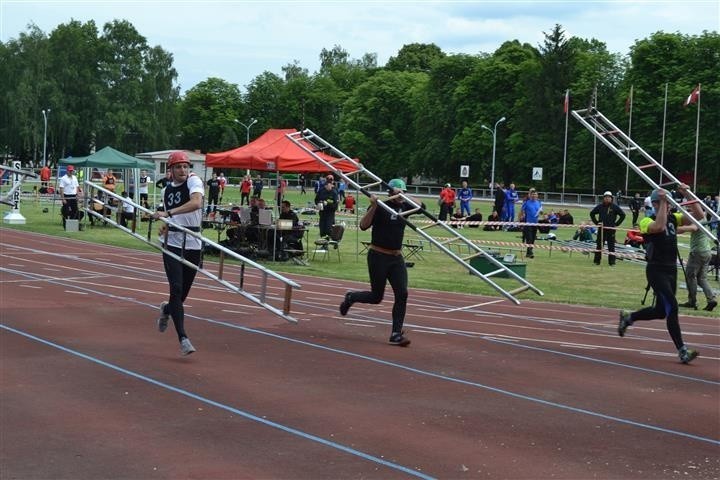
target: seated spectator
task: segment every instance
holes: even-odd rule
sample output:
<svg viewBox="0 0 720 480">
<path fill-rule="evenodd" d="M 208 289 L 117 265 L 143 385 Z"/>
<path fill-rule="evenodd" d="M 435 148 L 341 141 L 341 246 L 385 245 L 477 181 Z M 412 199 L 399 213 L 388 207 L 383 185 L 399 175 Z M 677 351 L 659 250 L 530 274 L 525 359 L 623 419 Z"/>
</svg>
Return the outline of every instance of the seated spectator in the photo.
<svg viewBox="0 0 720 480">
<path fill-rule="evenodd" d="M 569 210 L 565 209 L 561 211 L 559 216 L 558 223 L 560 224 L 571 225 L 574 223 L 574 219 L 570 213 Z"/>
<path fill-rule="evenodd" d="M 450 222 L 450 223 L 453 228 L 458 228 L 463 229 L 463 225 L 459 222 L 465 221 L 465 217 L 463 217 L 461 212 L 457 211 L 456 211 L 451 215 Z"/>
<path fill-rule="evenodd" d="M 479 208 L 477 208 L 476 210 L 475 208 L 475 213 L 466 218 L 466 221 L 471 222 L 482 222 L 483 218 Z M 471 228 L 478 228 L 479 225 L 475 225 L 471 224 L 468 226 Z"/>
<path fill-rule="evenodd" d="M 493 209 L 492 213 L 490 215 L 487 220 L 489 222 L 500 222 L 500 217 L 497 211 L 498 210 Z M 485 231 L 494 231 L 501 230 L 502 226 L 500 225 L 485 225 L 483 229 Z"/>
<path fill-rule="evenodd" d="M 120 225 L 127 227 L 129 221 L 133 221 L 135 212 L 135 207 L 129 202 L 123 201 L 122 205 L 119 208 Z M 127 191 L 123 191 L 121 194 L 122 197 L 129 200 L 129 196 Z"/>
<path fill-rule="evenodd" d="M 550 224 L 549 215 L 547 214 L 543 214 L 541 218 L 538 221 L 539 224 L 547 224 L 547 226 L 539 226 L 538 229 L 539 233 L 546 234 L 550 233 Z"/>
<path fill-rule="evenodd" d="M 551 210 L 547 217 L 548 221 L 552 225 L 550 229 L 552 230 L 556 230 L 557 228 L 556 224 L 557 225 L 559 221 L 559 216 L 553 211 L 555 210 Z"/>
<path fill-rule="evenodd" d="M 625 245 L 629 245 L 634 248 L 643 248 L 644 243 L 644 239 L 639 230 L 628 230 L 624 243 Z"/>
<path fill-rule="evenodd" d="M 592 242 L 594 241 L 592 233 L 586 222 L 583 222 L 576 231 L 573 237 L 573 241 L 574 240 L 585 242 Z"/>
</svg>

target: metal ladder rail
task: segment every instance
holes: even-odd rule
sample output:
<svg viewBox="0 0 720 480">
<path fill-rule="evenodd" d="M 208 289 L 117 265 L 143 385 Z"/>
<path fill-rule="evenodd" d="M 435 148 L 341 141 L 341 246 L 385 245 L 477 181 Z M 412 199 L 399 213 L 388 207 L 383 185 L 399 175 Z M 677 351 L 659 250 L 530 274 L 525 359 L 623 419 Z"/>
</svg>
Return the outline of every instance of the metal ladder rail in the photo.
<svg viewBox="0 0 720 480">
<path fill-rule="evenodd" d="M 582 115 L 589 110 L 572 111 L 573 116 L 618 156 L 649 185 L 655 189 L 682 183 L 623 132 L 599 112 L 595 113 L 590 112 L 589 117 L 596 124 L 592 124 Z M 698 220 L 686 210 L 685 205 L 698 203 L 704 214 L 708 215 L 716 221 L 720 221 L 720 216 L 710 208 L 691 191 L 687 190 L 691 200 L 683 202 L 678 202 L 670 196 L 666 197 L 668 202 L 679 211 L 686 215 L 698 228 L 717 243 L 719 238 L 706 227 L 707 223 L 703 220 Z M 619 148 L 607 139 L 609 134 L 603 135 L 599 133 L 595 125 L 600 125 L 600 121 L 605 122 L 604 129 L 609 131 L 614 136 L 616 135 L 635 151 L 639 152 L 648 163 L 640 166 L 636 165 L 623 151 L 627 151 L 627 147 Z M 667 183 L 658 184 L 644 171 L 650 167 L 658 169 L 662 176 L 669 179 Z"/>
<path fill-rule="evenodd" d="M 467 238 L 459 234 L 457 230 L 438 219 L 410 197 L 402 193 L 389 198 L 398 197 L 412 205 L 413 209 L 400 216 L 414 232 L 440 249 L 472 274 L 482 279 L 501 294 L 516 304 L 520 303 L 514 295 L 526 290 L 531 290 L 542 297 L 543 292 L 493 257 Z M 311 131 L 306 129 L 302 132 L 294 132 L 286 136 L 334 173 L 341 177 L 351 186 L 369 197 L 371 194 L 368 189 L 371 186 L 386 184 L 377 176 L 363 167 L 339 150 Z M 468 246 L 469 250 L 475 250 L 474 256 L 482 256 L 497 268 L 488 274 L 481 273 L 461 257 L 445 246 L 444 242 L 439 241 L 426 232 L 426 228 L 416 226 L 406 218 L 411 212 L 420 212 L 433 222 L 433 226 L 437 226 L 442 228 L 453 237 Z M 356 182 L 335 166 L 331 163 L 315 153 L 319 151 L 331 150 L 336 157 L 350 162 L 358 167 L 356 171 L 349 174 L 363 173 L 375 181 L 371 183 L 363 185 Z M 509 292 L 490 279 L 490 277 L 504 272 L 511 278 L 521 283 L 522 286 Z M 379 199 L 377 203 L 389 213 L 398 214 L 393 210 Z M 303 141 L 313 144 L 315 140 L 320 143 L 318 150 L 312 150 Z"/>
<path fill-rule="evenodd" d="M 4 165 L 0 165 L 0 170 L 10 172 L 16 174 L 23 175 L 22 179 L 18 182 L 14 184 L 8 192 L 0 199 L 0 203 L 3 204 L 14 207 L 15 203 L 10 200 L 15 194 L 17 190 L 21 188 L 22 184 L 27 177 L 36 178 L 39 176 L 33 172 L 28 171 Z"/>
<path fill-rule="evenodd" d="M 203 236 L 199 232 L 195 232 L 164 218 L 160 219 L 166 224 L 200 240 L 203 245 L 209 245 L 221 252 L 219 263 L 219 270 L 217 275 L 204 268 L 195 265 L 165 248 L 164 244 L 159 244 L 150 240 L 152 236 L 152 220 L 148 222 L 148 233 L 146 237 L 129 228 L 125 227 L 95 211 L 87 206 L 83 209 L 87 214 L 104 221 L 168 255 L 232 291 L 244 297 L 251 302 L 264 308 L 291 323 L 298 323 L 297 319 L 290 315 L 290 310 L 293 288 L 301 288 L 301 285 Z M 270 279 L 274 279 L 284 284 L 283 308 L 280 309 L 266 302 L 267 292 L 267 284 Z M 239 287 L 222 278 L 225 256 L 240 261 L 241 274 Z M 245 266 L 253 267 L 261 273 L 260 290 L 260 295 L 255 295 L 243 289 Z M 90 181 L 83 182 L 88 188 L 88 192 L 97 190 L 118 200 L 120 206 L 124 202 L 132 205 L 138 211 L 150 214 L 154 212 L 126 198 L 116 194 Z M 90 202 L 94 201 L 91 197 Z"/>
</svg>

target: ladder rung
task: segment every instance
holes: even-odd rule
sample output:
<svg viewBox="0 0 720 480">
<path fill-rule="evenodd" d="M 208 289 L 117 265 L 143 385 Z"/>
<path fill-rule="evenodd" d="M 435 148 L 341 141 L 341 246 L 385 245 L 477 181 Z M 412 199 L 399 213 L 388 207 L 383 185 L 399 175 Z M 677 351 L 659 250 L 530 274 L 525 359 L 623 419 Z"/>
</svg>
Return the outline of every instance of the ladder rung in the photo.
<svg viewBox="0 0 720 480">
<path fill-rule="evenodd" d="M 677 182 L 675 181 L 669 181 L 671 182 L 660 183 L 659 186 L 661 187 L 672 186 L 677 185 Z"/>
<path fill-rule="evenodd" d="M 421 209 L 419 206 L 418 208 L 414 208 L 404 211 L 400 213 L 400 216 L 408 216 L 417 212 L 418 211 L 422 210 Z"/>
<path fill-rule="evenodd" d="M 497 274 L 506 272 L 509 269 L 505 268 L 501 268 L 490 272 L 486 274 L 483 274 L 487 277 L 489 277 L 493 276 Z"/>
<path fill-rule="evenodd" d="M 681 206 L 690 205 L 698 203 L 700 203 L 700 200 L 696 199 L 692 200 L 685 201 L 680 203 Z"/>
<path fill-rule="evenodd" d="M 462 257 L 461 259 L 466 262 L 474 258 L 484 255 L 484 253 L 482 252 L 477 252 L 473 254 L 466 257 Z"/>
<path fill-rule="evenodd" d="M 609 130 L 611 131 L 598 132 L 602 135 L 613 135 L 621 132 L 618 130 Z"/>
<path fill-rule="evenodd" d="M 641 166 L 638 166 L 639 169 L 644 169 L 653 167 L 657 167 L 657 164 L 653 163 L 649 163 Z"/>
<path fill-rule="evenodd" d="M 426 230 L 430 228 L 434 227 L 438 224 L 434 223 L 430 223 L 432 224 L 425 225 L 417 228 L 419 230 Z"/>
<path fill-rule="evenodd" d="M 511 296 L 514 296 L 527 290 L 531 288 L 530 287 L 529 285 L 524 285 L 508 292 Z"/>
</svg>

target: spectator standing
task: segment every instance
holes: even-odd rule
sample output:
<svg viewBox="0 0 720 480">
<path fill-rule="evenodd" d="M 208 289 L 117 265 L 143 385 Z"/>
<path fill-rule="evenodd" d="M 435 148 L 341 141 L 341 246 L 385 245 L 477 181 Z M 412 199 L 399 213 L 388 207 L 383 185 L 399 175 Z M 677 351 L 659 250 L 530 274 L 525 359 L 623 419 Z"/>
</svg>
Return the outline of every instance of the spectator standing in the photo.
<svg viewBox="0 0 720 480">
<path fill-rule="evenodd" d="M 608 264 L 613 267 L 616 263 L 615 251 L 616 233 L 616 229 L 624 220 L 626 215 L 618 205 L 613 202 L 613 197 L 611 191 L 605 191 L 603 198 L 603 202 L 592 209 L 590 213 L 590 217 L 593 223 L 599 226 L 600 230 L 597 236 L 596 250 L 594 258 L 594 263 L 600 266 L 602 255 L 603 245 L 607 242 L 608 250 Z"/>
<path fill-rule="evenodd" d="M 82 191 L 78 181 L 74 174 L 75 169 L 73 165 L 68 165 L 66 169 L 66 174 L 61 177 L 58 184 L 62 206 L 61 211 L 63 218 L 63 226 L 65 229 L 66 219 L 78 219 L 78 205 L 77 200 Z"/>
<path fill-rule="evenodd" d="M 227 180 L 223 172 L 220 172 L 218 178 L 220 190 L 219 193 L 219 201 L 222 202 L 222 199 L 224 195 L 224 191 L 227 184 Z"/>
<path fill-rule="evenodd" d="M 216 213 L 221 190 L 221 182 L 219 179 L 217 174 L 213 172 L 211 179 L 207 180 L 208 194 L 207 207 L 206 211 L 206 215 L 209 215 L 211 211 Z"/>
<path fill-rule="evenodd" d="M 495 183 L 494 202 L 494 209 L 498 212 L 498 216 L 499 216 L 501 220 L 504 219 L 503 211 L 505 203 L 506 196 L 505 195 L 504 183 Z"/>
<path fill-rule="evenodd" d="M 339 308 L 341 315 L 345 316 L 354 303 L 378 304 L 383 300 L 387 282 L 389 282 L 394 294 L 394 302 L 392 310 L 392 331 L 388 342 L 392 345 L 405 347 L 410 344 L 410 340 L 405 336 L 403 330 L 408 294 L 408 282 L 407 267 L 402 252 L 402 247 L 406 223 L 400 214 L 415 207 L 399 197 L 386 200 L 386 205 L 396 212 L 392 214 L 377 205 L 377 197 L 373 194 L 370 198 L 370 204 L 367 211 L 361 220 L 359 226 L 364 231 L 372 227 L 371 243 L 368 249 L 367 260 L 371 291 L 353 291 L 347 292 Z M 388 182 L 388 195 L 396 195 L 406 190 L 405 182 L 400 179 L 393 179 Z"/>
<path fill-rule="evenodd" d="M 707 274 L 710 261 L 712 257 L 712 248 L 710 238 L 693 224 L 692 228 L 685 226 L 678 227 L 678 233 L 683 233 L 691 230 L 690 245 L 690 250 L 685 268 L 686 281 L 688 294 L 688 301 L 680 306 L 697 310 L 697 290 L 699 285 L 703 291 L 707 301 L 706 307 L 703 310 L 712 311 L 717 305 L 717 301 L 714 293 L 707 279 Z M 703 220 L 704 214 L 700 211 L 698 220 Z"/>
<path fill-rule="evenodd" d="M 319 233 L 322 238 L 330 235 L 332 226 L 335 222 L 335 213 L 338 207 L 338 196 L 334 186 L 333 176 L 328 176 L 321 191 L 316 194 L 314 201 L 318 209 L 319 217 Z"/>
<path fill-rule="evenodd" d="M 50 168 L 46 165 L 42 167 L 40 171 L 41 189 L 43 188 L 46 190 L 41 190 L 40 194 L 41 193 L 46 193 L 52 173 Z"/>
<path fill-rule="evenodd" d="M 619 315 L 618 334 L 623 337 L 628 327 L 639 321 L 645 321 L 665 318 L 668 331 L 678 352 L 681 363 L 689 363 L 698 356 L 697 350 L 687 348 L 683 340 L 678 315 L 678 305 L 676 297 L 677 283 L 677 232 L 679 226 L 691 226 L 691 220 L 682 214 L 669 212 L 671 205 L 667 200 L 668 192 L 662 189 L 652 191 L 651 200 L 655 213 L 642 219 L 639 224 L 641 234 L 643 235 L 646 249 L 646 278 L 656 297 L 653 305 L 634 312 L 621 310 Z M 679 186 L 679 192 L 685 196 L 688 188 L 685 184 Z M 690 206 L 695 216 L 700 206 L 696 204 Z"/>
<path fill-rule="evenodd" d="M 298 176 L 298 182 L 301 190 L 300 193 L 301 194 L 303 195 L 307 193 L 305 189 L 305 175 L 302 173 L 301 172 Z"/>
<path fill-rule="evenodd" d="M 439 201 L 440 205 L 440 210 L 439 221 L 446 221 L 448 217 L 452 215 L 454 207 L 456 196 L 455 190 L 452 189 L 450 183 L 447 183 L 440 193 L 440 197 Z"/>
<path fill-rule="evenodd" d="M 340 202 L 344 202 L 346 191 L 346 184 L 342 178 L 340 178 L 337 183 L 337 185 L 338 197 Z"/>
<path fill-rule="evenodd" d="M 102 180 L 104 188 L 114 193 L 115 193 L 116 183 L 117 185 L 117 179 L 113 173 L 112 169 L 108 169 Z M 114 203 L 114 200 L 112 198 L 108 200 L 108 203 Z"/>
<path fill-rule="evenodd" d="M 244 204 L 250 206 L 250 193 L 253 187 L 253 183 L 250 176 L 246 175 L 243 179 L 240 186 L 241 194 L 240 206 Z"/>
<path fill-rule="evenodd" d="M 281 204 L 285 194 L 287 187 L 287 180 L 282 177 L 279 177 L 277 186 L 276 191 L 276 204 L 281 207 Z"/>
<path fill-rule="evenodd" d="M 519 200 L 519 196 L 515 188 L 515 184 L 511 183 L 508 189 L 505 190 L 504 211 L 503 220 L 509 222 L 514 221 L 515 217 L 514 207 L 518 200 Z"/>
<path fill-rule="evenodd" d="M 256 178 L 253 182 L 253 196 L 258 199 L 261 198 L 262 192 L 264 185 L 261 176 L 258 174 Z"/>
<path fill-rule="evenodd" d="M 355 202 L 356 202 L 354 197 L 352 194 L 348 194 L 345 198 L 344 205 L 345 212 L 351 214 L 355 213 Z"/>
<path fill-rule="evenodd" d="M 171 172 L 171 181 L 165 189 L 163 201 L 164 210 L 153 213 L 153 219 L 168 218 L 174 223 L 199 233 L 201 225 L 204 189 L 203 181 L 196 175 L 190 173 L 190 162 L 186 152 L 176 151 L 169 155 L 167 167 Z M 157 321 L 158 330 L 163 333 L 167 328 L 169 319 L 172 318 L 180 344 L 181 355 L 188 355 L 196 351 L 184 329 L 184 303 L 192 286 L 197 270 L 182 263 L 164 252 L 163 259 L 165 271 L 169 286 L 169 301 L 160 303 L 160 315 Z M 164 245 L 167 250 L 197 266 L 201 264 L 201 254 L 202 242 L 196 237 L 188 235 L 176 228 L 163 224 L 163 230 L 161 234 L 166 240 Z"/>
<path fill-rule="evenodd" d="M 140 173 L 139 180 L 139 188 L 138 190 L 140 202 L 145 208 L 149 208 L 149 204 L 148 202 L 149 196 L 149 192 L 148 185 L 149 187 L 150 178 L 148 175 L 147 170 L 142 169 Z"/>
<path fill-rule="evenodd" d="M 466 180 L 462 180 L 461 184 L 461 188 L 457 191 L 457 197 L 460 202 L 460 215 L 463 217 L 471 215 L 470 203 L 473 197 L 473 191 L 468 187 L 468 183 Z"/>
<path fill-rule="evenodd" d="M 632 226 L 634 227 L 638 225 L 638 219 L 640 211 L 643 207 L 643 201 L 640 197 L 640 193 L 635 193 L 634 197 L 630 200 L 629 204 L 629 208 L 632 214 Z"/>
<path fill-rule="evenodd" d="M 525 223 L 532 224 L 523 227 L 524 237 L 524 241 L 527 245 L 526 257 L 530 258 L 534 258 L 533 247 L 536 239 L 539 220 L 539 216 L 542 212 L 542 204 L 538 199 L 538 195 L 535 189 L 531 188 L 529 192 L 528 198 L 522 205 L 521 210 Z"/>
</svg>

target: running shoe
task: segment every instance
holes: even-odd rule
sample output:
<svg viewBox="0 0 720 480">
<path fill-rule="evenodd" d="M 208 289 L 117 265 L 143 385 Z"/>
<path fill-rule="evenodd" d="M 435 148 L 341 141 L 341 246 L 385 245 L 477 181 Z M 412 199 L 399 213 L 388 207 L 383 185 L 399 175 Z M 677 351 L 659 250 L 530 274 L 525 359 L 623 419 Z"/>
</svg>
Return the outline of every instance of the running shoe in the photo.
<svg viewBox="0 0 720 480">
<path fill-rule="evenodd" d="M 168 322 L 170 317 L 169 313 L 165 313 L 168 308 L 168 302 L 162 302 L 159 307 L 160 315 L 157 320 L 157 325 L 159 333 L 165 332 L 168 326 Z"/>
<path fill-rule="evenodd" d="M 709 300 L 704 310 L 708 311 L 712 311 L 717 305 L 718 304 L 716 300 Z"/>
<path fill-rule="evenodd" d="M 699 351 L 692 349 L 688 349 L 684 346 L 679 352 L 679 356 L 680 360 L 684 365 L 689 363 L 699 356 Z"/>
<path fill-rule="evenodd" d="M 623 337 L 625 333 L 628 326 L 632 325 L 631 317 L 630 313 L 626 310 L 621 310 L 619 315 L 618 334 L 621 337 Z"/>
<path fill-rule="evenodd" d="M 339 309 L 340 313 L 342 316 L 346 316 L 349 310 L 352 305 L 351 295 L 349 291 L 345 295 L 343 302 L 340 304 Z"/>
<path fill-rule="evenodd" d="M 392 345 L 404 347 L 410 344 L 410 340 L 405 337 L 403 332 L 393 332 L 390 337 L 388 343 Z"/>
<path fill-rule="evenodd" d="M 191 354 L 196 351 L 196 350 L 187 337 L 186 337 L 181 340 L 180 344 L 181 354 L 186 356 Z"/>
</svg>

